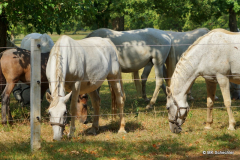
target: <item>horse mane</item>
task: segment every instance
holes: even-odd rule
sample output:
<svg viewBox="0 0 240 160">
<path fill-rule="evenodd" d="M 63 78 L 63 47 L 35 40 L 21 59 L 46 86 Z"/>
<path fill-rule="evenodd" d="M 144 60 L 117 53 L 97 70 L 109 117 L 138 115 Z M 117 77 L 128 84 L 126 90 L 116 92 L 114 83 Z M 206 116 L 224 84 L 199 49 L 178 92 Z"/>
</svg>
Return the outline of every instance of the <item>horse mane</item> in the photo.
<svg viewBox="0 0 240 160">
<path fill-rule="evenodd" d="M 184 70 L 188 70 L 189 67 L 194 68 L 195 64 L 192 64 L 195 62 L 187 61 L 186 62 L 187 58 L 186 57 L 191 49 L 197 45 L 202 39 L 209 35 L 213 32 L 216 32 L 216 30 L 213 30 L 204 35 L 198 38 L 193 44 L 189 46 L 187 50 L 183 53 L 179 61 L 176 66 L 174 73 L 172 77 L 173 79 L 178 78 L 175 76 L 181 75 L 179 74 L 183 73 Z M 183 78 L 186 75 L 182 75 Z M 195 58 L 197 58 L 196 56 Z M 184 63 L 185 62 L 187 63 Z M 179 67 L 180 66 L 182 67 Z"/>
<path fill-rule="evenodd" d="M 55 56 L 56 60 L 56 71 L 55 75 L 56 77 L 56 81 L 52 83 L 55 83 L 55 87 L 52 93 L 52 97 L 56 96 L 55 97 L 54 99 L 51 103 L 48 109 L 52 108 L 52 107 L 56 106 L 59 101 L 58 91 L 60 84 L 64 81 L 62 77 L 63 77 L 62 70 L 61 56 L 60 51 L 61 49 L 60 42 L 62 38 L 61 36 L 60 38 L 56 43 L 52 49 L 50 53 L 49 57 L 51 56 Z M 65 93 L 65 89 L 64 87 L 64 91 Z"/>
<path fill-rule="evenodd" d="M 223 29 L 215 29 L 213 30 L 212 30 L 206 34 L 200 37 L 190 46 L 188 48 L 182 55 L 178 63 L 177 64 L 176 68 L 174 72 L 179 73 L 177 74 L 181 73 L 179 66 L 182 66 L 184 64 L 184 65 L 189 64 L 192 66 L 194 66 L 194 64 L 192 64 L 189 60 L 188 63 L 183 63 L 184 60 L 185 62 L 186 58 L 186 57 L 191 49 L 197 45 L 201 40 L 207 36 L 208 36 L 214 32 L 220 32 L 228 34 L 233 34 L 235 35 L 240 33 L 231 32 Z M 185 69 L 182 67 L 181 67 L 181 69 Z M 175 78 L 176 74 L 175 75 L 173 78 Z"/>
<path fill-rule="evenodd" d="M 239 35 L 239 32 L 232 32 L 224 29 L 218 28 L 219 29 L 215 29 L 210 32 L 221 32 L 226 34 L 235 35 Z"/>
</svg>

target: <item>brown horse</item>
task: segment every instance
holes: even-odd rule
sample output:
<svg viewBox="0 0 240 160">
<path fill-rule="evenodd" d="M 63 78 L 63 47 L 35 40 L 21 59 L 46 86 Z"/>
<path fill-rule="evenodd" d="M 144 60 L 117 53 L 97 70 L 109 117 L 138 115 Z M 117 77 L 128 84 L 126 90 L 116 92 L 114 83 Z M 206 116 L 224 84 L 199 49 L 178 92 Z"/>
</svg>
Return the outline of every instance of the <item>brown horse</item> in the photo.
<svg viewBox="0 0 240 160">
<path fill-rule="evenodd" d="M 79 95 L 77 107 L 77 120 L 78 118 L 80 122 L 83 123 L 87 123 L 87 113 L 88 115 L 87 111 L 87 107 L 88 95 L 86 94 L 81 94 L 83 95 Z"/>
<path fill-rule="evenodd" d="M 11 122 L 12 118 L 9 105 L 10 103 L 10 95 L 15 85 L 18 81 L 21 81 L 25 83 L 30 83 L 30 75 L 31 71 L 30 58 L 30 51 L 25 50 L 20 48 L 15 48 L 17 49 L 9 49 L 2 52 L 0 56 L 1 57 L 0 62 L 1 69 L 2 73 L 6 80 L 6 86 L 1 96 L 2 98 L 2 123 L 5 124 L 7 123 L 7 116 L 8 118 L 9 123 Z M 48 88 L 48 82 L 46 76 L 46 66 L 49 55 L 49 53 L 48 53 L 41 54 L 41 99 L 43 98 L 44 94 Z"/>
<path fill-rule="evenodd" d="M 6 86 L 1 96 L 2 98 L 2 123 L 5 124 L 7 123 L 7 117 L 10 124 L 12 123 L 12 118 L 9 105 L 10 103 L 10 95 L 15 85 L 18 81 L 21 81 L 28 84 L 30 83 L 30 74 L 31 70 L 30 59 L 30 51 L 25 50 L 20 48 L 15 48 L 17 49 L 10 49 L 6 50 L 0 54 L 0 71 L 2 74 L 0 73 L 0 79 L 5 77 L 6 81 Z M 46 65 L 48 60 L 49 54 L 50 53 L 42 53 L 41 56 L 41 98 L 42 100 L 45 93 L 49 86 L 48 87 L 48 82 L 46 76 Z M 84 95 L 79 95 L 79 98 L 77 108 L 78 112 L 77 115 L 80 120 L 80 122 L 84 123 L 86 121 L 87 117 L 87 101 L 88 97 L 87 94 L 82 94 Z M 0 84 L 2 86 L 4 86 L 5 82 Z"/>
</svg>

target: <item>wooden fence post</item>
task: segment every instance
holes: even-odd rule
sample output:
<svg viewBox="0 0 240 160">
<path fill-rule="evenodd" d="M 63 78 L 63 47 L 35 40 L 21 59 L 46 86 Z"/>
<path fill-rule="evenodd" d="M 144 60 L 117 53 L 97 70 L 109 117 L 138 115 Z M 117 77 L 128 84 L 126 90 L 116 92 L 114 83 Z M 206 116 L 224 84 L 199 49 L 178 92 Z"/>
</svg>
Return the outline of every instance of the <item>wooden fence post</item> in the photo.
<svg viewBox="0 0 240 160">
<path fill-rule="evenodd" d="M 31 42 L 31 58 L 30 62 L 31 66 L 31 81 L 30 86 L 31 84 L 30 91 L 30 107 L 31 105 L 30 112 L 31 134 L 31 150 L 34 151 L 35 151 L 41 148 L 41 136 L 40 138 L 41 132 L 41 126 L 40 122 L 41 118 L 41 73 L 41 53 L 40 48 L 36 45 L 40 44 L 40 39 L 32 39 Z"/>
</svg>

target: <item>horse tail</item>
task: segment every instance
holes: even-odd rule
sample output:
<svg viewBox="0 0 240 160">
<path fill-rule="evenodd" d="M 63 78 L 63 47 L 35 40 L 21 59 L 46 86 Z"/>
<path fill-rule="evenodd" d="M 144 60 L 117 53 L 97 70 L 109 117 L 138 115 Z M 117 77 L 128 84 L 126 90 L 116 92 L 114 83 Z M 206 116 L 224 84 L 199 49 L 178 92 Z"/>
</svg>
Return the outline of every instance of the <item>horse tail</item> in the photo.
<svg viewBox="0 0 240 160">
<path fill-rule="evenodd" d="M 111 100 L 112 104 L 111 102 L 112 108 L 112 119 L 116 119 L 117 110 L 117 106 L 116 95 L 111 85 L 109 84 L 110 89 L 111 93 L 111 98 L 112 102 Z M 121 69 L 122 68 L 119 68 L 118 81 L 119 79 L 121 90 L 121 96 L 124 103 L 126 99 L 125 91 L 124 93 L 122 78 Z"/>
<path fill-rule="evenodd" d="M 140 82 L 139 71 L 134 72 L 132 74 L 132 78 L 134 82 L 137 92 L 139 96 L 142 96 L 142 87 Z"/>
<path fill-rule="evenodd" d="M 171 83 L 171 79 L 169 78 L 171 78 L 176 67 L 177 62 L 176 58 L 177 59 L 175 52 L 175 50 L 174 46 L 171 46 L 170 51 L 166 60 L 165 65 L 166 63 L 167 73 L 167 84 L 169 87 Z"/>
</svg>

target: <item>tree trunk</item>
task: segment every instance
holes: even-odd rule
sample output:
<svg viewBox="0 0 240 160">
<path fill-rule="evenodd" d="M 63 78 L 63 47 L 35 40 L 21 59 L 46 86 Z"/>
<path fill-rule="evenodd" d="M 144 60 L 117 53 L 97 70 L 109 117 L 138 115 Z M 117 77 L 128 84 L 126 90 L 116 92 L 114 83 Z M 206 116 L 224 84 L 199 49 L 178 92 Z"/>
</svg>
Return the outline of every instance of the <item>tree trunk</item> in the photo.
<svg viewBox="0 0 240 160">
<path fill-rule="evenodd" d="M 120 17 L 117 17 L 113 19 L 112 20 L 112 24 L 113 30 L 120 31 L 124 31 L 124 16 Z"/>
<path fill-rule="evenodd" d="M 238 32 L 237 23 L 235 10 L 234 12 L 233 8 L 230 8 L 229 11 L 229 25 L 230 31 L 234 32 Z"/>
<path fill-rule="evenodd" d="M 2 47 L 6 47 L 7 41 L 7 33 L 8 23 L 4 9 L 3 10 L 3 11 L 1 15 L 0 14 L 0 52 L 4 51 L 6 48 L 1 48 Z"/>
</svg>

